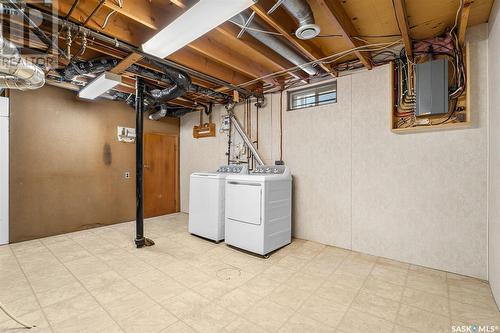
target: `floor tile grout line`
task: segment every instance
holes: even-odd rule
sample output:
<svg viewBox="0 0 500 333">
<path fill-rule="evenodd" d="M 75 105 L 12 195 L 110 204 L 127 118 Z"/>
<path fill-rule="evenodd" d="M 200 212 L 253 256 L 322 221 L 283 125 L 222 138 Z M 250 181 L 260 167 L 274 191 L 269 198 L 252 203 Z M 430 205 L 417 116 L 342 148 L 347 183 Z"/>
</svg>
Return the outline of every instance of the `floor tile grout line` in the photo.
<svg viewBox="0 0 500 333">
<path fill-rule="evenodd" d="M 102 260 L 101 258 L 97 257 L 96 258 L 102 261 L 106 266 L 110 268 L 110 270 L 118 274 L 122 278 L 133 285 L 136 288 L 143 294 L 156 304 L 173 316 L 177 321 L 173 323 L 162 329 L 162 331 L 173 325 L 179 321 L 183 322 L 186 325 L 196 331 L 192 326 L 185 322 L 180 318 L 176 315 L 163 306 L 162 304 L 158 302 L 129 279 L 118 272 L 112 267 L 108 264 L 106 260 Z M 179 282 L 174 278 L 165 273 L 153 265 L 148 263 L 138 256 L 125 250 L 124 251 L 131 254 L 140 261 L 145 264 L 150 266 L 154 269 L 168 276 L 173 279 L 177 282 Z M 115 321 L 115 319 L 110 315 L 106 309 L 104 309 L 109 316 Z M 113 244 L 116 248 L 123 249 L 121 248 Z M 192 291 L 191 289 L 183 285 L 183 286 Z M 121 329 L 121 327 L 117 322 L 117 324 Z M 173 296 L 172 298 L 177 297 Z M 105 308 L 102 305 L 100 306 Z M 98 237 L 103 238 L 99 236 L 99 234 Z"/>
<path fill-rule="evenodd" d="M 257 277 L 264 272 L 269 269 L 273 267 L 285 267 L 287 270 L 286 266 L 281 266 L 277 265 L 279 262 L 288 256 L 301 259 L 300 255 L 296 256 L 291 252 L 286 254 L 283 258 L 279 258 L 279 261 L 271 263 L 269 267 L 265 267 L 264 271 L 259 270 L 256 274 L 255 271 L 246 271 L 252 274 L 252 277 L 247 280 L 243 283 L 235 286 L 230 289 L 226 294 L 233 290 L 240 288 L 247 282 Z M 155 265 L 147 261 L 148 258 L 135 255 L 133 250 L 126 247 L 119 246 L 119 243 L 113 243 L 113 247 L 121 250 L 128 255 L 133 255 L 139 261 L 168 276 L 173 278 L 174 280 L 178 282 L 176 278 L 167 274 L 163 271 L 155 267 Z M 79 247 L 85 250 L 89 253 L 89 256 L 95 257 L 101 262 L 102 262 L 113 271 L 117 272 L 114 268 L 109 265 L 107 261 L 99 257 L 90 249 L 83 244 L 72 238 L 68 236 L 68 239 L 74 242 L 79 245 Z M 327 282 L 325 277 L 323 282 L 319 284 L 301 304 L 297 309 L 293 311 L 292 315 L 285 322 L 281 327 L 291 320 L 289 319 L 294 316 L 299 311 L 303 304 L 308 299 L 323 285 Z M 302 273 L 304 274 L 308 274 L 306 270 L 307 264 L 304 264 L 298 269 L 292 272 L 292 273 L 283 283 Z M 357 297 L 365 285 L 366 287 L 367 279 L 370 277 L 371 273 L 378 263 L 378 261 L 375 261 L 374 265 L 371 269 L 369 274 L 365 278 L 355 297 Z M 447 296 L 448 304 L 451 302 L 450 293 L 449 275 L 447 273 L 446 277 L 447 289 Z M 179 236 L 172 240 L 178 243 L 182 239 L 180 236 L 182 233 L 181 229 L 176 228 L 175 234 Z M 336 268 L 331 272 L 329 276 L 333 275 L 339 268 L 346 259 L 351 255 L 349 253 L 344 259 L 343 257 L 342 263 L 337 264 Z M 409 287 L 408 286 L 408 279 L 409 277 L 408 272 L 411 267 L 407 266 L 406 270 L 407 274 L 405 278 L 405 288 L 414 289 Z M 185 324 L 190 327 L 183 319 L 173 315 L 179 320 L 164 328 L 164 330 L 177 322 L 181 322 Z M 420 309 L 420 307 L 416 305 L 411 305 L 411 307 L 414 307 L 424 312 L 431 313 L 425 309 Z M 186 290 L 187 289 L 199 295 L 199 293 L 191 287 L 186 286 Z M 210 298 L 208 299 L 212 302 L 224 296 L 220 295 L 213 298 L 215 299 Z M 184 259 L 177 257 L 174 254 L 172 257 L 177 261 L 183 261 Z M 223 262 L 218 259 L 217 261 L 221 263 L 225 264 L 241 269 L 237 266 Z M 401 308 L 402 304 L 406 304 L 401 299 L 399 303 L 398 314 Z M 61 261 L 58 257 L 54 255 L 53 250 L 49 249 L 49 251 L 57 260 Z M 260 298 L 260 300 L 264 299 L 270 295 L 277 289 L 275 288 L 270 294 Z M 452 319 L 451 318 L 451 308 L 449 305 L 448 318 Z M 38 241 L 39 244 L 43 244 L 44 247 L 49 248 L 49 246 L 43 242 Z M 129 279 L 122 275 L 118 272 L 120 276 L 133 284 Z M 319 256 L 322 251 L 318 251 L 312 258 Z M 188 262 L 187 263 L 195 269 L 198 269 L 198 267 Z M 347 309 L 346 314 L 352 307 L 352 302 L 351 302 Z M 462 303 L 460 300 L 456 301 L 466 305 L 475 306 L 467 303 Z M 194 250 L 199 250 L 195 244 L 192 248 Z M 115 232 L 123 234 L 120 230 L 112 230 Z M 25 278 L 30 281 L 27 276 L 25 272 L 23 271 Z M 17 263 L 20 265 L 18 256 L 16 256 Z M 416 272 L 420 275 L 424 276 L 427 274 Z M 66 265 L 67 263 L 62 263 L 65 268 L 68 269 Z M 44 314 L 45 318 L 50 326 L 50 323 Z M 236 316 L 241 316 L 239 313 L 235 313 Z M 137 288 L 143 293 L 144 293 L 141 288 Z M 231 310 L 223 307 L 221 307 L 229 311 Z M 322 322 L 317 320 L 313 319 L 316 322 Z M 70 260 L 68 263 L 72 262 L 75 260 Z M 32 288 L 32 292 L 36 295 L 36 294 Z M 349 252 L 356 253 L 353 251 L 346 251 Z M 416 289 L 418 291 L 422 291 L 424 290 Z M 40 304 L 40 309 L 43 310 L 43 309 Z M 161 235 L 161 231 L 157 234 Z M 360 312 L 366 313 L 364 310 Z M 201 295 L 202 298 L 206 296 Z M 95 232 L 94 235 L 98 236 Z M 147 293 L 146 295 L 151 298 Z M 170 312 L 167 308 L 166 311 Z M 296 249 L 299 249 L 301 245 Z M 380 318 L 386 320 L 388 319 L 382 318 Z M 228 324 L 223 327 L 227 327 Z M 393 326 L 393 330 L 396 328 Z M 12 247 L 10 250 L 13 251 Z M 161 306 L 158 302 L 154 302 L 159 304 Z M 403 327 L 405 325 L 400 325 Z M 213 275 L 207 274 L 211 276 Z M 307 318 L 311 319 L 310 317 Z"/>
<path fill-rule="evenodd" d="M 349 310 L 352 309 L 352 305 L 354 302 L 354 301 L 358 296 L 363 288 L 364 284 L 365 285 L 368 278 L 370 276 L 374 269 L 376 265 L 376 261 L 371 268 L 369 273 L 367 275 L 363 281 L 363 283 L 356 293 L 352 300 L 348 306 L 344 314 L 339 321 L 339 322 L 336 327 L 337 330 L 341 329 L 339 327 L 342 323 Z M 395 325 L 393 322 L 393 326 Z"/>
<path fill-rule="evenodd" d="M 410 266 L 408 263 L 406 270 L 405 280 L 402 292 L 401 298 L 399 302 L 398 307 L 396 314 L 396 318 L 394 320 L 394 324 L 392 332 L 394 333 L 396 329 L 396 326 L 400 324 L 397 323 L 401 308 L 402 308 L 404 295 L 405 291 L 407 287 L 408 280 L 409 276 Z"/>
<path fill-rule="evenodd" d="M 447 293 L 448 307 L 448 311 L 451 324 L 452 326 L 454 321 L 452 313 L 452 308 L 451 303 L 452 305 L 451 299 L 450 286 L 449 282 L 449 278 L 448 273 L 446 273 L 446 277 Z"/>
<path fill-rule="evenodd" d="M 158 302 L 145 292 L 128 278 L 119 273 L 104 260 L 96 256 L 92 252 L 87 250 L 92 256 L 101 261 L 112 271 L 118 274 L 122 278 L 133 285 L 135 287 L 143 294 L 155 303 L 174 317 L 178 320 L 173 323 L 162 329 L 164 330 L 171 326 L 180 321 L 189 327 L 196 331 L 196 329 L 187 323 L 179 317 L 171 312 L 160 303 Z M 121 249 L 128 253 L 133 255 L 136 259 L 158 271 L 161 273 L 166 275 L 178 282 L 175 278 L 162 271 L 153 265 L 145 261 L 140 257 L 120 247 L 115 244 L 111 244 L 116 248 Z M 96 301 L 121 329 L 123 329 L 115 320 L 104 307 L 93 295 L 85 286 L 83 286 Z M 184 285 L 182 286 L 202 297 L 204 296 L 197 294 L 199 293 Z M 104 238 L 95 233 L 99 237 L 106 241 Z M 83 285 L 79 279 L 74 277 Z M 121 233 L 120 231 L 114 230 L 115 231 Z M 174 298 L 175 296 L 171 297 Z"/>
<path fill-rule="evenodd" d="M 81 280 L 81 279 L 74 274 L 69 267 L 67 267 L 65 262 L 64 262 L 58 257 L 53 253 L 52 249 L 42 242 L 42 244 L 64 267 L 82 287 L 94 300 L 119 328 L 124 332 L 126 331 L 115 319 L 103 305 L 85 285 Z M 110 267 L 105 261 L 99 258 L 89 251 L 73 240 L 77 244 L 90 254 L 90 256 L 95 258 L 103 262 L 107 266 L 114 272 L 116 271 Z M 72 260 L 66 263 L 70 263 L 80 259 L 85 259 L 80 257 L 79 259 Z"/>
<path fill-rule="evenodd" d="M 55 333 L 55 331 L 53 327 L 51 322 L 49 321 L 44 309 L 41 305 L 41 303 L 28 277 L 17 256 L 13 249 L 9 246 L 9 248 L 13 255 L 26 280 L 29 285 L 32 292 L 38 304 L 39 308 L 51 331 Z"/>
<path fill-rule="evenodd" d="M 299 312 L 302 307 L 307 301 L 308 300 L 313 297 L 316 292 L 324 285 L 327 283 L 329 277 L 331 277 L 340 266 L 346 261 L 350 254 L 346 254 L 340 263 L 338 263 L 334 270 L 326 277 L 324 279 L 323 283 L 320 284 L 300 305 L 294 312 L 285 322 L 280 328 L 280 329 L 287 323 L 288 323 L 291 318 L 298 313 L 299 314 L 303 315 Z M 312 320 L 314 320 L 333 329 L 333 327 L 321 321 L 319 321 L 306 315 L 304 315 L 306 317 Z M 314 258 L 318 256 L 321 253 L 318 253 Z"/>
<path fill-rule="evenodd" d="M 92 293 L 76 275 L 68 268 L 64 262 L 58 258 L 48 246 L 42 243 L 44 247 L 46 247 L 52 254 L 65 268 L 85 290 L 96 302 L 101 308 L 110 318 L 124 333 L 125 331 L 124 329 L 107 310 L 97 299 Z M 100 258 L 95 257 L 90 251 L 86 251 L 92 256 L 98 259 Z"/>
<path fill-rule="evenodd" d="M 181 318 L 171 312 L 160 303 L 158 302 L 131 281 L 126 277 L 122 276 L 119 272 L 117 272 L 120 276 L 129 282 L 140 290 L 144 294 L 163 309 L 174 316 L 177 319 L 196 331 L 196 329 L 187 323 Z M 168 276 L 185 287 L 188 290 L 195 293 L 201 297 L 207 298 L 201 295 L 190 287 L 183 284 L 174 277 L 169 275 L 153 265 L 145 261 L 140 257 L 132 253 L 133 252 L 126 252 L 130 253 L 139 260 L 148 265 L 159 272 Z M 198 269 L 196 267 L 186 263 L 194 269 Z M 116 271 L 112 267 L 108 265 L 111 269 L 111 270 Z M 176 323 L 173 323 L 164 329 L 167 328 Z M 223 327 L 227 327 L 230 323 Z M 173 298 L 179 295 L 177 295 L 172 297 Z M 179 259 L 173 257 L 177 260 Z M 236 289 L 237 287 L 233 288 Z M 121 231 L 116 231 L 119 232 Z"/>
<path fill-rule="evenodd" d="M 259 297 L 259 299 L 254 306 L 255 306 L 262 301 L 270 296 L 278 287 L 275 287 L 269 294 L 263 297 L 252 292 L 249 291 L 247 292 L 251 294 Z M 277 266 L 283 269 L 289 270 L 290 271 L 288 268 L 277 265 L 277 263 L 283 259 L 284 258 L 280 258 L 276 263 L 271 263 L 271 266 L 265 269 L 259 273 L 254 275 L 259 275 L 272 268 L 273 267 Z M 282 284 L 285 282 L 290 280 L 294 275 L 298 273 L 298 271 L 292 271 L 293 272 L 290 276 L 290 277 L 285 280 L 281 282 L 282 281 L 273 280 Z M 259 323 L 256 323 L 250 320 L 247 321 L 249 321 L 261 328 L 267 331 L 266 329 L 259 325 Z M 233 312 L 225 307 L 222 308 L 224 308 L 232 313 L 237 315 L 241 317 L 241 314 L 240 314 Z M 273 301 L 269 300 L 271 302 L 277 305 L 281 306 L 281 305 Z M 238 286 L 232 290 L 235 290 L 241 287 L 242 285 Z M 225 295 L 223 295 L 217 298 L 218 299 L 219 299 Z M 320 254 L 318 253 L 313 257 L 315 257 Z M 253 306 L 252 305 L 249 309 L 253 308 Z M 288 320 L 284 322 L 286 323 L 289 320 L 287 319 Z M 228 326 L 229 324 L 224 327 L 224 328 Z M 241 269 L 241 268 L 236 267 L 236 268 Z M 251 279 L 247 281 L 245 282 L 247 282 L 251 280 Z M 251 278 L 255 278 L 255 276 Z M 292 250 L 289 251 L 293 251 L 293 248 Z"/>
</svg>

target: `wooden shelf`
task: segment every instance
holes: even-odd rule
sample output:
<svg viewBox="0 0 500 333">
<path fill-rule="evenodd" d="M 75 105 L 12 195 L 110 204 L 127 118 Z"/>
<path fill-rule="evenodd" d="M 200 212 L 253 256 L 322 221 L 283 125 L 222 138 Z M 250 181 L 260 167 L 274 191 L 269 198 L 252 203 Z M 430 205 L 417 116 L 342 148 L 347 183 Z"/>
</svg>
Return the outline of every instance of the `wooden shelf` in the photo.
<svg viewBox="0 0 500 333">
<path fill-rule="evenodd" d="M 473 124 L 471 116 L 470 99 L 471 93 L 470 84 L 470 65 L 469 44 L 468 42 L 464 48 L 464 53 L 466 72 L 468 77 L 466 91 L 458 100 L 457 107 L 463 107 L 465 111 L 465 122 L 452 122 L 438 125 L 418 126 L 399 128 L 395 127 L 396 122 L 395 111 L 395 107 L 391 108 L 392 115 L 390 121 L 391 131 L 396 134 L 415 133 L 444 130 L 451 130 L 471 128 Z M 433 121 L 438 123 L 445 120 L 449 115 L 445 115 L 441 117 L 430 117 Z M 391 105 L 394 105 L 395 96 L 394 88 L 391 95 Z M 391 86 L 394 86 L 394 73 L 392 70 L 391 79 Z"/>
</svg>

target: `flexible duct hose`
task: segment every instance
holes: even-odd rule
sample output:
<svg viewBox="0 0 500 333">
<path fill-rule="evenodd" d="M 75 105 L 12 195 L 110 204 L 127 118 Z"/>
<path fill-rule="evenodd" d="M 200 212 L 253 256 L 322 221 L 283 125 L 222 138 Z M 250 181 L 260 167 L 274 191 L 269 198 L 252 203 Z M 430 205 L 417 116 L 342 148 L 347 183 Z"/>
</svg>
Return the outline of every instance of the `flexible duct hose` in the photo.
<svg viewBox="0 0 500 333">
<path fill-rule="evenodd" d="M 2 37 L 0 37 L 0 87 L 21 90 L 29 90 L 41 88 L 45 83 L 45 75 L 41 68 L 40 68 L 31 62 L 21 57 L 15 45 Z"/>
</svg>

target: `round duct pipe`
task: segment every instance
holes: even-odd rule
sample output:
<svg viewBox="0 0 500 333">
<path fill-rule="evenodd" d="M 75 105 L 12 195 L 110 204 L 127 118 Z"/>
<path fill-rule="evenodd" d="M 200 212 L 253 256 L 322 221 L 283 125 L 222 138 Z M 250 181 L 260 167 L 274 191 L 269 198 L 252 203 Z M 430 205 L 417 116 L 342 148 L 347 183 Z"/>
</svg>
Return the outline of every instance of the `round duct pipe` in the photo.
<svg viewBox="0 0 500 333">
<path fill-rule="evenodd" d="M 308 74 L 312 76 L 318 73 L 318 69 L 310 65 L 304 65 L 309 61 L 297 53 L 279 38 L 259 31 L 266 30 L 261 24 L 255 21 L 253 21 L 247 26 L 252 29 L 246 30 L 246 32 L 266 46 L 270 48 L 293 64 L 299 67 Z M 231 18 L 231 21 L 236 23 L 241 26 L 246 24 L 250 17 L 245 11 Z"/>
<path fill-rule="evenodd" d="M 41 88 L 45 83 L 45 74 L 42 69 L 31 62 L 21 57 L 15 45 L 2 37 L 0 37 L 0 87 L 5 88 L 23 90 L 32 90 Z"/>
<path fill-rule="evenodd" d="M 320 28 L 317 24 L 316 26 L 314 16 L 310 6 L 306 0 L 285 0 L 282 5 L 299 23 L 299 27 L 295 33 L 298 38 L 304 40 L 312 39 L 319 35 L 320 31 Z"/>
</svg>

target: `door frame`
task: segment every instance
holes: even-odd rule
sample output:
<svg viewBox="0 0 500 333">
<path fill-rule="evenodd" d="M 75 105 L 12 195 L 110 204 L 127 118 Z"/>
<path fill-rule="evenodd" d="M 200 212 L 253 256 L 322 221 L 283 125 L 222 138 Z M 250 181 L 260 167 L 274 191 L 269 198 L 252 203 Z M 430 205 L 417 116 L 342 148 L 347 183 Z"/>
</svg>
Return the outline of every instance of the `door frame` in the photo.
<svg viewBox="0 0 500 333">
<path fill-rule="evenodd" d="M 175 138 L 175 148 L 176 152 L 175 157 L 175 173 L 176 177 L 175 182 L 175 208 L 176 214 L 180 212 L 180 134 L 165 133 L 153 131 L 154 132 L 148 132 L 143 135 L 159 135 L 164 136 L 171 137 Z"/>
</svg>

